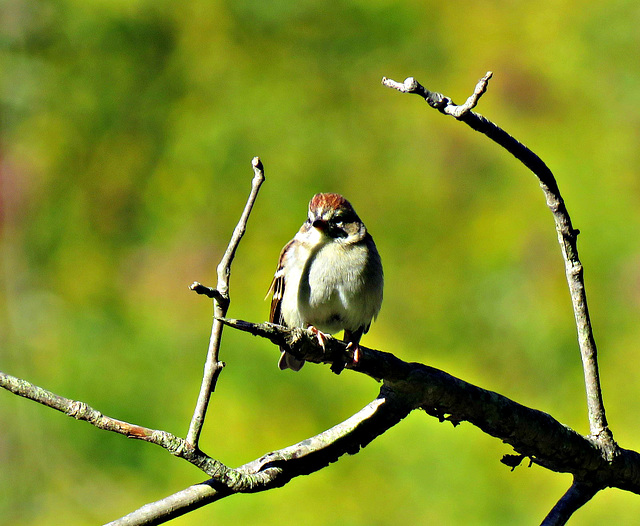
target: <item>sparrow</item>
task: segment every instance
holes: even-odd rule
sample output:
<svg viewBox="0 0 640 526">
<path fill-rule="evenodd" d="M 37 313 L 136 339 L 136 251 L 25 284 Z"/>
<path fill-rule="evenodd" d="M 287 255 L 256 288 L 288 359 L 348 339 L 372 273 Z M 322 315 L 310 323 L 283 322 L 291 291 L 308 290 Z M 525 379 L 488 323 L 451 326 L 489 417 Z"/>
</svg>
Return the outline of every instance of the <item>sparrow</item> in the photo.
<svg viewBox="0 0 640 526">
<path fill-rule="evenodd" d="M 353 362 L 357 363 L 359 359 L 359 341 L 379 313 L 383 297 L 383 287 L 384 281 L 382 263 L 373 239 L 349 202 L 341 195 L 334 193 L 318 193 L 309 202 L 308 218 L 295 236 L 281 251 L 277 268 L 268 295 L 272 293 L 269 322 L 290 327 L 311 328 L 316 334 L 320 344 L 324 347 L 325 333 L 333 334 L 344 329 L 343 339 L 354 352 Z M 304 365 L 304 360 L 298 359 L 281 347 L 282 353 L 278 364 L 281 371 L 288 368 L 297 371 Z"/>
</svg>

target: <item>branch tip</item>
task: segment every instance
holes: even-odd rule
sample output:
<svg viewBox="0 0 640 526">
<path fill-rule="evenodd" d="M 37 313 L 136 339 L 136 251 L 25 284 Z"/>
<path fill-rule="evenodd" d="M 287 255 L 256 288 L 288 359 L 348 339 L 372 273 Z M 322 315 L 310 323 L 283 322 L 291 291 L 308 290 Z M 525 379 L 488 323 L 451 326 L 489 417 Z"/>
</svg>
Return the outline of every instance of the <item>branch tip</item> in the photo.
<svg viewBox="0 0 640 526">
<path fill-rule="evenodd" d="M 389 78 L 386 76 L 382 78 L 382 84 L 387 87 L 395 89 L 403 93 L 414 93 L 419 92 L 422 87 L 415 79 L 414 77 L 408 77 L 401 83 Z"/>
<path fill-rule="evenodd" d="M 403 86 L 404 84 L 404 89 L 408 92 L 413 92 L 417 90 L 419 85 L 419 84 L 414 77 L 407 77 L 404 81 Z"/>
<path fill-rule="evenodd" d="M 229 327 L 242 329 L 246 330 L 254 325 L 252 323 L 241 320 L 229 318 L 221 317 L 214 316 L 214 319 Z"/>
<path fill-rule="evenodd" d="M 264 168 L 262 163 L 260 157 L 257 156 L 252 159 L 252 165 L 254 172 L 254 185 L 260 186 L 265 179 L 264 172 Z"/>
<path fill-rule="evenodd" d="M 202 284 L 196 281 L 189 286 L 189 289 L 195 292 L 200 295 L 204 295 L 212 299 L 215 299 L 220 302 L 224 302 L 226 300 L 222 294 L 216 289 L 202 285 Z"/>
</svg>

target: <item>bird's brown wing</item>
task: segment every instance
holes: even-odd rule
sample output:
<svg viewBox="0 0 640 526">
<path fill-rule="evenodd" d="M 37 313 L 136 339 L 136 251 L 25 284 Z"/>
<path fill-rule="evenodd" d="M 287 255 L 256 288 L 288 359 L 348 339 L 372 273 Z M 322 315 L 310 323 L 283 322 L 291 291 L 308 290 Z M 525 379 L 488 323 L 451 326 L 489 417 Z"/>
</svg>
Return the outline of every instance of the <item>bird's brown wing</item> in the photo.
<svg viewBox="0 0 640 526">
<path fill-rule="evenodd" d="M 269 322 L 287 326 L 283 318 L 281 308 L 285 288 L 284 267 L 284 263 L 285 255 L 293 240 L 282 249 L 279 259 L 278 266 L 267 295 L 272 294 Z M 304 364 L 304 360 L 301 360 L 288 353 L 285 348 L 281 347 L 281 356 L 278 365 L 281 370 L 288 368 L 298 372 Z"/>
<path fill-rule="evenodd" d="M 272 293 L 269 322 L 284 325 L 285 325 L 281 311 L 281 304 L 285 288 L 284 269 L 284 258 L 287 250 L 293 241 L 292 239 L 282 250 L 279 257 L 278 267 L 275 273 L 268 292 L 267 296 Z"/>
</svg>

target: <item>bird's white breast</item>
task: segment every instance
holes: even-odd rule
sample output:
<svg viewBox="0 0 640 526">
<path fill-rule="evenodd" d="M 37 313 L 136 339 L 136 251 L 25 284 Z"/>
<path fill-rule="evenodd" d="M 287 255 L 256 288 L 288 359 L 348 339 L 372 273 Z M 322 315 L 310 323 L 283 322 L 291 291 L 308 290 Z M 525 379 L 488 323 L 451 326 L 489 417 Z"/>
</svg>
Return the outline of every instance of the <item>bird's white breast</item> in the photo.
<svg viewBox="0 0 640 526">
<path fill-rule="evenodd" d="M 282 314 L 287 325 L 305 327 L 311 324 L 323 332 L 334 333 L 346 328 L 353 331 L 363 326 L 367 327 L 378 312 L 382 297 L 382 287 L 373 286 L 370 276 L 371 272 L 367 268 L 370 248 L 364 243 L 324 243 L 320 232 L 315 232 L 312 237 L 296 246 L 296 254 L 290 254 L 285 263 L 287 267 L 285 288 L 282 303 Z"/>
</svg>

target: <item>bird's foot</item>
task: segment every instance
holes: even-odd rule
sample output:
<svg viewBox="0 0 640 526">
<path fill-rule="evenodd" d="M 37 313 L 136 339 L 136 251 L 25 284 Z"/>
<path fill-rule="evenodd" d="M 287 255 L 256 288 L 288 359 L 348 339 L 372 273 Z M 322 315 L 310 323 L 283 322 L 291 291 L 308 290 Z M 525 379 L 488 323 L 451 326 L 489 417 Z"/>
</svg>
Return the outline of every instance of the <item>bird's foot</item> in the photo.
<svg viewBox="0 0 640 526">
<path fill-rule="evenodd" d="M 322 348 L 323 352 L 326 351 L 326 342 L 329 336 L 328 334 L 324 333 L 311 324 L 308 328 L 316 337 L 318 341 L 319 346 Z M 339 360 L 335 362 L 331 365 L 331 369 L 335 374 L 339 374 L 344 369 L 345 365 L 344 361 Z"/>
<path fill-rule="evenodd" d="M 324 333 L 315 327 L 315 326 L 312 325 L 307 328 L 316 336 L 319 345 L 323 350 L 324 352 L 326 349 L 326 342 L 328 338 L 329 335 Z"/>
</svg>

